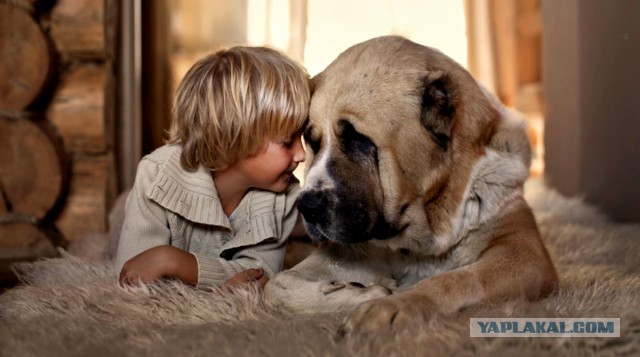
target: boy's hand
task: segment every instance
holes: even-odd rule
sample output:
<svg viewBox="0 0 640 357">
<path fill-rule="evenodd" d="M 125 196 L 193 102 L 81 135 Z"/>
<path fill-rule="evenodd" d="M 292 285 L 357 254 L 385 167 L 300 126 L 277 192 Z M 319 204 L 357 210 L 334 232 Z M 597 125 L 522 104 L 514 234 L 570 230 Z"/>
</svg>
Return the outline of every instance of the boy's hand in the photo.
<svg viewBox="0 0 640 357">
<path fill-rule="evenodd" d="M 149 283 L 160 278 L 171 277 L 179 279 L 187 284 L 195 285 L 197 281 L 198 271 L 197 260 L 192 254 L 178 248 L 166 245 L 151 248 L 135 256 L 125 263 L 120 273 L 119 282 L 121 286 L 135 284 L 140 282 L 145 283 Z"/>
<path fill-rule="evenodd" d="M 253 268 L 241 272 L 237 274 L 233 277 L 226 281 L 226 285 L 232 287 L 236 287 L 244 284 L 251 283 L 258 283 L 261 290 L 269 280 L 262 269 L 253 269 Z"/>
</svg>

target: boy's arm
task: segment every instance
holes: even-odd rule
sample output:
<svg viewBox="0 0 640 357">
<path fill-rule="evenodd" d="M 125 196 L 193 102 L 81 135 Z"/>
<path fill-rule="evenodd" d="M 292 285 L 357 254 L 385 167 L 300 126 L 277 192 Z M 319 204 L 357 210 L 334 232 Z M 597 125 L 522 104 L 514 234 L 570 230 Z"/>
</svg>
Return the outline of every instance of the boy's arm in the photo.
<svg viewBox="0 0 640 357">
<path fill-rule="evenodd" d="M 161 278 L 169 277 L 176 278 L 189 285 L 196 285 L 198 277 L 198 265 L 194 255 L 181 249 L 168 245 L 161 245 L 142 252 L 129 260 L 125 263 L 120 273 L 119 280 L 121 285 L 131 284 L 139 282 L 148 283 Z"/>
<path fill-rule="evenodd" d="M 222 258 L 217 258 L 198 256 L 178 248 L 167 245 L 162 245 L 147 250 L 133 257 L 124 264 L 119 277 L 120 285 L 134 284 L 140 282 L 149 283 L 162 278 L 175 278 L 180 280 L 184 283 L 202 288 L 208 288 L 213 286 L 225 284 L 235 286 L 246 283 L 257 282 L 262 288 L 268 280 L 261 263 L 247 256 L 228 261 Z"/>
<path fill-rule="evenodd" d="M 264 272 L 264 276 L 269 278 L 281 270 L 285 252 L 285 248 L 284 241 L 270 241 L 257 244 L 236 249 L 232 252 L 228 252 L 227 259 L 221 258 L 211 257 L 199 254 L 194 254 L 197 260 L 198 272 L 197 287 L 204 289 L 214 286 L 224 284 L 230 279 L 243 272 L 250 269 L 260 269 Z"/>
</svg>

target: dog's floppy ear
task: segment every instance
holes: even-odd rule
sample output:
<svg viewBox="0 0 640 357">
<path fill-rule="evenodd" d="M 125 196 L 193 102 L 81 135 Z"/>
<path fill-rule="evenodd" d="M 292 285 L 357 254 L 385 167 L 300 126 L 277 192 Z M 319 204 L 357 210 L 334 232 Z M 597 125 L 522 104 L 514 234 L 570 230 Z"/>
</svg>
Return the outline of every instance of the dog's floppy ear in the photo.
<svg viewBox="0 0 640 357">
<path fill-rule="evenodd" d="M 443 150 L 447 150 L 450 139 L 453 122 L 453 118 L 455 114 L 455 99 L 454 92 L 450 77 L 440 72 L 433 72 L 423 78 L 423 83 L 421 102 L 421 112 L 420 116 L 422 125 L 429 133 L 433 139 Z"/>
</svg>

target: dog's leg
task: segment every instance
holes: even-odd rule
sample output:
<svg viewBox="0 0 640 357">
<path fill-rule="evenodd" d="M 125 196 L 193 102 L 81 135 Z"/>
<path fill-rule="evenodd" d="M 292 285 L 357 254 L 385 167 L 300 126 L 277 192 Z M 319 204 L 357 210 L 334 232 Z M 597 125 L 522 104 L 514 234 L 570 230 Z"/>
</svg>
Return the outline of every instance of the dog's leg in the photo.
<svg viewBox="0 0 640 357">
<path fill-rule="evenodd" d="M 427 320 L 437 313 L 446 315 L 458 313 L 463 308 L 501 299 L 524 297 L 530 299 L 535 299 L 550 293 L 557 285 L 557 275 L 548 254 L 541 241 L 530 211 L 521 210 L 512 214 L 493 228 L 501 234 L 495 236 L 477 262 L 454 270 L 427 278 L 410 289 L 391 296 L 363 303 L 348 316 L 340 330 L 339 334 L 365 333 L 383 329 L 398 329 L 417 319 Z"/>
<path fill-rule="evenodd" d="M 264 290 L 265 299 L 270 305 L 282 307 L 300 313 L 313 313 L 349 310 L 366 301 L 390 295 L 396 287 L 395 282 L 388 274 L 388 269 L 382 254 L 377 254 L 367 248 L 367 260 L 355 259 L 356 255 L 361 255 L 362 246 L 354 247 L 341 246 L 339 250 L 330 245 L 325 245 L 320 247 L 307 258 L 291 269 L 279 273 L 268 282 Z"/>
</svg>

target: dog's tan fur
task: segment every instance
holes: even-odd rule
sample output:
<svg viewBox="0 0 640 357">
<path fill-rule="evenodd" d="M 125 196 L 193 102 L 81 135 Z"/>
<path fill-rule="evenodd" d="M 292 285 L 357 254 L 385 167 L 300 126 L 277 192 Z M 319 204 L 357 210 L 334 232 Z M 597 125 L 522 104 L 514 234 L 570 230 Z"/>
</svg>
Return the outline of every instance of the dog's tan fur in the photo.
<svg viewBox="0 0 640 357">
<path fill-rule="evenodd" d="M 354 46 L 343 53 L 323 72 L 314 78 L 315 89 L 310 110 L 310 125 L 306 137 L 308 142 L 307 177 L 299 204 L 311 236 L 326 240 L 311 256 L 292 269 L 278 274 L 265 288 L 266 301 L 302 312 L 352 310 L 341 329 L 342 334 L 360 333 L 383 328 L 400 328 L 412 319 L 427 319 L 435 313 L 452 314 L 466 307 L 500 299 L 522 296 L 533 300 L 551 292 L 557 283 L 556 272 L 541 239 L 531 210 L 523 198 L 523 184 L 527 177 L 531 152 L 521 121 L 478 85 L 466 70 L 441 53 L 399 37 L 389 36 L 374 39 Z M 311 220 L 305 193 L 325 196 L 327 211 L 315 211 Z"/>
</svg>

